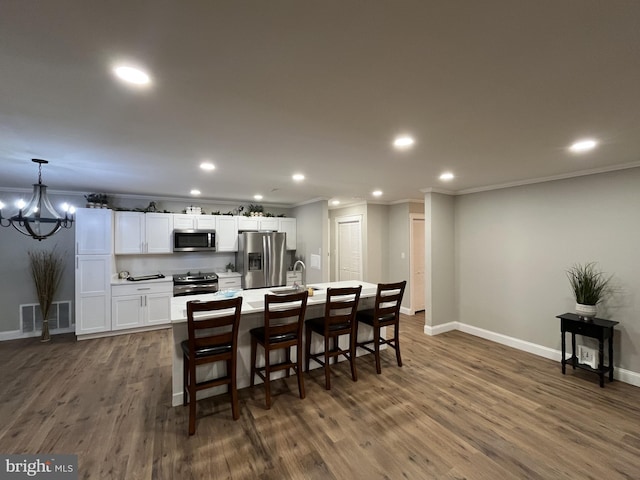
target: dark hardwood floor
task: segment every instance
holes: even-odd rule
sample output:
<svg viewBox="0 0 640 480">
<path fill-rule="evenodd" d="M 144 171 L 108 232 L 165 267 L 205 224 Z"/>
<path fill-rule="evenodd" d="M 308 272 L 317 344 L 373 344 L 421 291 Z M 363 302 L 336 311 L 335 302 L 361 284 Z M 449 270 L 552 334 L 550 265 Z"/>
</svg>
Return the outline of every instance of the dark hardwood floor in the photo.
<svg viewBox="0 0 640 480">
<path fill-rule="evenodd" d="M 196 436 L 187 437 L 187 407 L 171 407 L 171 352 L 170 329 L 80 342 L 72 336 L 55 336 L 50 344 L 40 344 L 37 339 L 0 342 L 0 453 L 78 453 L 80 478 L 105 479 L 529 479 L 640 479 L 640 389 L 617 381 L 599 389 L 596 376 L 570 369 L 563 377 L 558 363 L 455 331 L 434 337 L 423 335 L 423 316 L 403 316 L 401 330 L 403 368 L 396 367 L 393 351 L 383 352 L 382 375 L 376 375 L 372 356 L 358 357 L 358 382 L 352 382 L 347 362 L 335 366 L 331 391 L 325 391 L 322 369 L 305 374 L 306 399 L 299 400 L 295 376 L 272 382 L 273 408 L 265 411 L 263 386 L 240 390 L 241 420 L 233 422 L 228 397 L 199 401 Z"/>
</svg>

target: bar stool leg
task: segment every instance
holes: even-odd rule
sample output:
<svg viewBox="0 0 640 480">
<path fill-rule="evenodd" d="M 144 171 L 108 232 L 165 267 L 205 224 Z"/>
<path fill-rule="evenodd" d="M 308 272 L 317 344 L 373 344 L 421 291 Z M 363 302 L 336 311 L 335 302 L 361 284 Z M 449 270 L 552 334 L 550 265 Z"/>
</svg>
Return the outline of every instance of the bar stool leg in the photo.
<svg viewBox="0 0 640 480">
<path fill-rule="evenodd" d="M 251 339 L 251 357 L 250 382 L 250 386 L 253 387 L 255 382 L 256 368 L 257 346 L 257 340 L 252 334 Z"/>
<path fill-rule="evenodd" d="M 329 337 L 324 337 L 324 344 L 325 352 L 324 350 L 325 363 L 324 367 L 325 377 L 325 386 L 326 390 L 331 390 L 330 375 L 330 367 L 329 363 L 330 359 L 330 341 Z"/>
<path fill-rule="evenodd" d="M 376 326 L 373 326 L 374 346 L 374 353 L 376 366 L 376 370 L 377 374 L 381 374 L 380 348 L 380 340 L 381 334 L 380 327 Z"/>
</svg>

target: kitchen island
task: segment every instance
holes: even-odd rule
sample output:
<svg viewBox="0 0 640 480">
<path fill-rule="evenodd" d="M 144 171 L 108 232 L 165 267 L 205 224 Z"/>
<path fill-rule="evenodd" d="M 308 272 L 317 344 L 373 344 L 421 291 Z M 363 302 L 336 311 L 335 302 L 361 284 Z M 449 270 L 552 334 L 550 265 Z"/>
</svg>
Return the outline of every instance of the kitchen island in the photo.
<svg viewBox="0 0 640 480">
<path fill-rule="evenodd" d="M 264 325 L 264 295 L 275 291 L 287 289 L 286 286 L 260 289 L 240 290 L 234 293 L 243 297 L 242 312 L 238 337 L 238 358 L 237 373 L 238 389 L 250 386 L 250 329 Z M 223 291 L 213 294 L 173 297 L 171 307 L 171 316 L 173 336 L 172 404 L 174 406 L 181 405 L 183 400 L 183 355 L 180 343 L 188 338 L 186 303 L 193 300 L 208 301 L 225 298 L 228 293 Z M 345 281 L 308 285 L 318 289 L 308 298 L 306 318 L 310 318 L 323 316 L 326 299 L 326 288 L 352 287 L 362 285 L 362 290 L 358 310 L 373 308 L 377 288 L 376 284 L 357 281 Z M 198 381 L 207 377 L 219 376 L 225 367 L 220 364 L 202 365 L 198 370 Z M 217 387 L 199 392 L 197 399 L 226 392 L 225 387 Z M 312 351 L 322 348 L 322 340 L 315 335 Z M 364 326 L 360 329 L 360 339 L 372 334 L 368 327 Z M 258 349 L 258 364 L 264 361 L 263 350 Z M 347 337 L 340 339 L 340 345 L 347 345 Z M 318 368 L 319 364 L 312 362 L 311 368 Z M 358 355 L 369 353 L 361 349 Z M 295 359 L 295 348 L 291 357 Z M 255 382 L 261 382 L 258 377 Z"/>
</svg>

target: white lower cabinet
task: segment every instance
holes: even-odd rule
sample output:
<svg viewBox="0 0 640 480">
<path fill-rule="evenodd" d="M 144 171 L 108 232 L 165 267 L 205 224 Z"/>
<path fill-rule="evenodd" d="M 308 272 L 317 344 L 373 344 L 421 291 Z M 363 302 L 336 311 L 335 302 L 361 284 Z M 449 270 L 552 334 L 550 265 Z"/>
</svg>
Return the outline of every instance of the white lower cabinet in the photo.
<svg viewBox="0 0 640 480">
<path fill-rule="evenodd" d="M 77 255 L 76 260 L 75 285 L 75 303 L 76 334 L 80 335 L 100 333 L 111 330 L 111 318 L 110 287 L 111 267 L 112 259 L 111 255 Z"/>
<path fill-rule="evenodd" d="M 218 274 L 218 286 L 219 290 L 230 289 L 242 289 L 242 285 L 241 276 L 238 272 L 233 274 Z"/>
<path fill-rule="evenodd" d="M 149 284 L 112 285 L 111 311 L 112 309 L 111 330 L 119 330 L 158 325 L 170 324 L 171 299 L 173 295 L 173 285 L 169 282 Z"/>
</svg>

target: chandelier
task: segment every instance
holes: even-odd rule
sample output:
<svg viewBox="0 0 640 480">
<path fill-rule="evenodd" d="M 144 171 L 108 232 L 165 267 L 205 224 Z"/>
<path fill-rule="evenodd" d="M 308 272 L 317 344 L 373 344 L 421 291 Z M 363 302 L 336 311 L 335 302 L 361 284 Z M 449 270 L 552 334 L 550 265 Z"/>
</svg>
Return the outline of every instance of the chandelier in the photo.
<svg viewBox="0 0 640 480">
<path fill-rule="evenodd" d="M 17 214 L 7 218 L 2 216 L 2 210 L 5 206 L 0 201 L 0 225 L 4 227 L 12 226 L 21 233 L 31 237 L 40 241 L 56 233 L 62 228 L 71 228 L 74 220 L 73 215 L 75 209 L 65 204 L 63 205 L 64 213 L 64 217 L 58 214 L 50 202 L 46 193 L 47 185 L 42 184 L 42 165 L 50 162 L 40 159 L 32 159 L 33 162 L 39 165 L 39 170 L 38 183 L 33 185 L 33 195 L 30 201 L 26 205 L 22 199 L 16 205 L 19 209 Z"/>
</svg>

